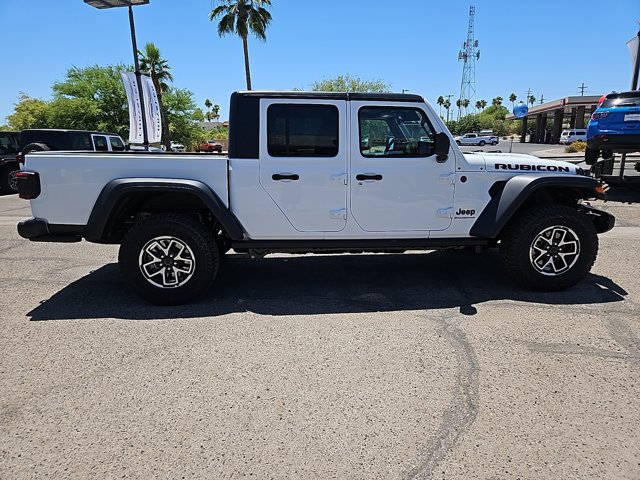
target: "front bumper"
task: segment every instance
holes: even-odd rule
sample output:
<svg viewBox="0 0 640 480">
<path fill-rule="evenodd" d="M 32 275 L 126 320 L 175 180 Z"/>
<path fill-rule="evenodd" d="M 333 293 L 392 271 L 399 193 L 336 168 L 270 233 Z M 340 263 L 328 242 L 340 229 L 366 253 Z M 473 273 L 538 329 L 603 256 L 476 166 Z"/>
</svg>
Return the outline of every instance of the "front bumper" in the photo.
<svg viewBox="0 0 640 480">
<path fill-rule="evenodd" d="M 587 139 L 587 147 L 594 150 L 613 150 L 617 152 L 629 152 L 640 151 L 640 134 L 598 134 L 600 135 Z"/>
<path fill-rule="evenodd" d="M 600 233 L 604 233 L 610 231 L 615 225 L 615 217 L 607 212 L 594 208 L 588 205 L 580 205 L 579 211 L 587 216 L 593 222 L 597 232 Z"/>
</svg>

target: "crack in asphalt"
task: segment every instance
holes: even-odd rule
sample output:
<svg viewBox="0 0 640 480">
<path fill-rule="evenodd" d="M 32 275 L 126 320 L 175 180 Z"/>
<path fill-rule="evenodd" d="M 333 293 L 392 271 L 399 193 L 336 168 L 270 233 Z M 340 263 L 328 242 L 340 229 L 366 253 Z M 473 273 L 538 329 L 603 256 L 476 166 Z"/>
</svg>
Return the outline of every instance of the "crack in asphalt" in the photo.
<svg viewBox="0 0 640 480">
<path fill-rule="evenodd" d="M 437 322 L 437 332 L 451 344 L 455 353 L 458 366 L 457 372 L 452 390 L 452 400 L 448 407 L 443 414 L 441 423 L 429 442 L 419 452 L 414 466 L 401 477 L 407 480 L 429 479 L 448 452 L 452 450 L 459 440 L 470 428 L 477 416 L 479 401 L 479 375 L 480 369 L 476 354 L 465 333 L 451 322 L 455 317 L 443 317 L 438 319 L 422 317 Z"/>
<path fill-rule="evenodd" d="M 581 355 L 608 359 L 609 358 L 619 359 L 628 361 L 632 363 L 640 363 L 640 338 L 634 334 L 628 323 L 624 320 L 606 318 L 602 323 L 612 339 L 627 352 L 622 352 L 593 347 L 560 343 L 521 342 L 531 351 L 541 353 L 548 353 L 566 355 Z"/>
</svg>

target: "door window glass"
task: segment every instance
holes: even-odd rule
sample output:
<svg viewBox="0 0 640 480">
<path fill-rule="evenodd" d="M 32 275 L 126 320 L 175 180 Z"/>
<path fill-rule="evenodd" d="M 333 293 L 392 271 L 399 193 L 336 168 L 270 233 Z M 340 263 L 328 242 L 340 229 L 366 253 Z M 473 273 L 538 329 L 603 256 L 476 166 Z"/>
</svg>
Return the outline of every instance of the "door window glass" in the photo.
<svg viewBox="0 0 640 480">
<path fill-rule="evenodd" d="M 338 131 L 339 119 L 338 108 L 332 105 L 311 105 L 276 104 L 269 106 L 267 112 L 267 144 L 269 156 L 278 157 L 333 157 L 338 154 L 339 144 L 339 135 Z"/>
<path fill-rule="evenodd" d="M 110 137 L 109 138 L 112 148 L 113 151 L 123 151 L 125 150 L 125 146 L 121 139 L 118 137 L 112 137 L 114 136 Z"/>
<path fill-rule="evenodd" d="M 426 116 L 422 110 L 414 108 L 376 107 L 363 107 L 359 111 L 360 151 L 363 156 L 374 157 L 400 156 L 405 157 L 424 157 L 432 155 L 435 151 L 434 143 L 435 139 L 435 133 Z"/>
<path fill-rule="evenodd" d="M 103 136 L 94 136 L 93 138 L 96 152 L 97 151 L 108 151 L 107 139 Z"/>
</svg>

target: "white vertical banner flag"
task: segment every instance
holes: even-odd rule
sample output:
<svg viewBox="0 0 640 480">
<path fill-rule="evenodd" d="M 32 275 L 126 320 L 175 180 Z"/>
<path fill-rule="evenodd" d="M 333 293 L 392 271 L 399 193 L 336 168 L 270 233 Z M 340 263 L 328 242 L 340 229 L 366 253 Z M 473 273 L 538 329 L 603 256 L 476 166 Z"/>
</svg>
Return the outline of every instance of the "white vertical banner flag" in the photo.
<svg viewBox="0 0 640 480">
<path fill-rule="evenodd" d="M 129 108 L 130 128 L 129 142 L 133 144 L 140 144 L 144 143 L 141 101 L 144 106 L 144 113 L 146 122 L 148 143 L 157 143 L 161 142 L 162 128 L 161 113 L 156 91 L 151 78 L 142 75 L 140 76 L 143 94 L 143 99 L 140 98 L 136 74 L 131 72 L 121 72 L 121 76 L 126 90 Z"/>
<path fill-rule="evenodd" d="M 640 44 L 640 37 L 636 35 L 636 36 L 629 40 L 627 43 L 630 52 L 632 63 L 632 79 L 636 79 L 640 78 L 640 62 L 639 64 L 638 59 Z M 635 85 L 636 90 L 639 85 Z M 634 88 L 633 84 L 631 88 Z"/>
<path fill-rule="evenodd" d="M 144 110 L 146 121 L 149 143 L 160 143 L 162 134 L 162 124 L 160 107 L 155 87 L 150 77 L 146 76 L 141 76 L 141 81 L 143 89 Z"/>
<path fill-rule="evenodd" d="M 139 96 L 139 91 L 135 73 L 127 72 L 121 72 L 121 75 L 127 95 L 130 121 L 130 126 L 129 143 L 134 144 L 141 144 L 144 142 L 143 135 L 143 127 L 141 111 L 141 100 Z"/>
</svg>

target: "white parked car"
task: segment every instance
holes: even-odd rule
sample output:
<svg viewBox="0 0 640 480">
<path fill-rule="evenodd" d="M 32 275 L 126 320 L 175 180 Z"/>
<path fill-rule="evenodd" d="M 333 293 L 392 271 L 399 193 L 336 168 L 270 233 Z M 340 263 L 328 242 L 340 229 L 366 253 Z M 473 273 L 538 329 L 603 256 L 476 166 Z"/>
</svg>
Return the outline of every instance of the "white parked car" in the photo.
<svg viewBox="0 0 640 480">
<path fill-rule="evenodd" d="M 467 133 L 462 136 L 458 136 L 454 138 L 454 139 L 458 145 L 474 145 L 483 146 L 487 144 L 493 145 L 497 145 L 499 142 L 499 137 L 492 135 L 484 135 L 477 133 Z"/>
<path fill-rule="evenodd" d="M 563 130 L 560 137 L 559 142 L 561 144 L 565 144 L 567 145 L 576 141 L 581 141 L 586 142 L 587 138 L 587 133 L 586 129 L 575 129 L 573 130 Z"/>
<path fill-rule="evenodd" d="M 171 141 L 170 144 L 170 150 L 176 152 L 184 152 L 185 150 L 185 146 L 182 144 L 178 142 Z"/>
<path fill-rule="evenodd" d="M 182 304 L 209 291 L 220 267 L 223 273 L 236 265 L 221 264 L 221 256 L 230 249 L 257 259 L 269 253 L 393 252 L 470 247 L 501 249 L 506 273 L 530 288 L 549 291 L 569 288 L 587 275 L 597 256 L 598 235 L 614 227 L 614 217 L 582 201 L 604 197 L 603 186 L 579 166 L 525 155 L 494 153 L 462 153 L 435 110 L 419 95 L 384 93 L 247 92 L 232 93 L 229 155 L 177 155 L 167 152 L 162 159 L 150 153 L 38 152 L 27 155 L 24 167 L 17 175 L 19 197 L 30 200 L 33 217 L 18 224 L 18 234 L 33 241 L 86 241 L 120 245 L 119 266 L 125 284 L 147 301 L 160 304 Z M 439 272 L 425 272 L 425 276 L 436 279 Z"/>
</svg>

